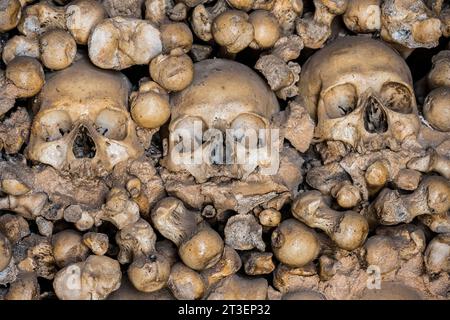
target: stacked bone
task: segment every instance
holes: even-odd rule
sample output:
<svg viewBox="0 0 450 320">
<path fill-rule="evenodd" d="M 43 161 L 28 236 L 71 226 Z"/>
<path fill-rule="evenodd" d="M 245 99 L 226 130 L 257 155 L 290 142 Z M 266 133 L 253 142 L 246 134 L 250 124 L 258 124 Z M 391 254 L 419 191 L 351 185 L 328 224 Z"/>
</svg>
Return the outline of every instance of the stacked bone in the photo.
<svg viewBox="0 0 450 320">
<path fill-rule="evenodd" d="M 0 299 L 392 299 L 449 299 L 450 289 L 450 123 L 450 6 L 443 0 L 217 0 L 50 0 L 44 1 L 0 0 L 0 259 Z M 432 68 L 424 74 L 406 58 L 423 55 Z M 258 132 L 253 146 L 251 132 Z"/>
</svg>

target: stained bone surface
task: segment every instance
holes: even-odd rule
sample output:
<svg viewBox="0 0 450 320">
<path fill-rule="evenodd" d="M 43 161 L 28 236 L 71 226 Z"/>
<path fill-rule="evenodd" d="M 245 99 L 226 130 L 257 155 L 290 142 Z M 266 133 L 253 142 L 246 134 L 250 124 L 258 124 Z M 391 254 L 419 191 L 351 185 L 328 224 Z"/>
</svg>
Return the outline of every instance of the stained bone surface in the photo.
<svg viewBox="0 0 450 320">
<path fill-rule="evenodd" d="M 303 300 L 450 299 L 450 3 L 440 0 L 101 0 L 0 0 L 0 300 L 174 300 Z"/>
</svg>

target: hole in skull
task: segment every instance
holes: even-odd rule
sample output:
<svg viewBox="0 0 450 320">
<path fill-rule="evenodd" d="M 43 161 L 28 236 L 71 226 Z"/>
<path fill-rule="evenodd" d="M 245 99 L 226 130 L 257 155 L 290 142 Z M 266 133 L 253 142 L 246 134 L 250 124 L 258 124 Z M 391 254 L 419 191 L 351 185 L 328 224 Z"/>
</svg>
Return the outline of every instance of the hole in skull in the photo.
<svg viewBox="0 0 450 320">
<path fill-rule="evenodd" d="M 78 130 L 78 132 L 73 144 L 73 153 L 76 158 L 94 158 L 96 154 L 96 147 L 95 143 L 92 138 L 91 138 L 87 129 L 83 126 Z"/>
<path fill-rule="evenodd" d="M 364 116 L 364 126 L 367 131 L 371 133 L 383 133 L 387 131 L 388 127 L 387 116 L 381 105 L 377 100 L 372 97 L 369 97 L 365 107 Z"/>
</svg>

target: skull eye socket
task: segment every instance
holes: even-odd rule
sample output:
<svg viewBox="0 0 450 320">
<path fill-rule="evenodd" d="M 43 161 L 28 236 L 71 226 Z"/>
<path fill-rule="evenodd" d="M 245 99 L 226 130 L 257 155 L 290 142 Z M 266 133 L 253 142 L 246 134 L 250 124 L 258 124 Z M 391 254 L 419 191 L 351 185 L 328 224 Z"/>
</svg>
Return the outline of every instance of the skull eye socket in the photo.
<svg viewBox="0 0 450 320">
<path fill-rule="evenodd" d="M 113 110 L 106 109 L 101 112 L 97 117 L 95 123 L 97 132 L 107 138 L 115 140 L 122 140 L 126 138 L 127 132 L 127 125 L 128 119 L 123 113 Z"/>
<path fill-rule="evenodd" d="M 72 122 L 70 117 L 68 113 L 64 111 L 58 110 L 56 111 L 48 112 L 41 117 L 39 121 L 38 131 L 42 138 L 47 142 L 55 141 L 60 139 L 72 130 Z"/>
<path fill-rule="evenodd" d="M 356 108 L 357 102 L 357 95 L 356 88 L 351 84 L 342 84 L 337 86 L 336 86 L 327 91 L 323 97 L 323 102 L 325 106 L 325 111 L 328 117 L 332 119 L 339 118 L 347 115 L 351 113 Z"/>
<path fill-rule="evenodd" d="M 381 90 L 381 97 L 385 106 L 391 110 L 401 113 L 407 114 L 412 113 L 412 99 L 410 91 L 405 85 L 398 83 L 392 82 L 384 84 Z"/>
<path fill-rule="evenodd" d="M 266 136 L 262 130 L 267 129 L 266 123 L 259 117 L 255 115 L 251 114 L 242 114 L 233 120 L 230 127 L 232 135 L 234 140 L 245 145 L 245 147 L 249 149 L 260 148 L 266 145 Z"/>
<path fill-rule="evenodd" d="M 203 141 L 203 134 L 206 129 L 206 125 L 202 119 L 197 117 L 187 117 L 176 124 L 175 128 L 171 131 L 171 139 L 178 152 L 191 152 L 195 150 L 202 145 Z"/>
</svg>

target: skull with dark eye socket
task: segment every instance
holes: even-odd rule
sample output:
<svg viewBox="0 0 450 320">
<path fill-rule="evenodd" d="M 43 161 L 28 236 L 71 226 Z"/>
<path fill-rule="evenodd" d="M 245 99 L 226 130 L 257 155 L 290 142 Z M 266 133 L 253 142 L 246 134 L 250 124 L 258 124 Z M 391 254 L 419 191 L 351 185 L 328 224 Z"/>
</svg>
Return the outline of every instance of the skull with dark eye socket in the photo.
<svg viewBox="0 0 450 320">
<path fill-rule="evenodd" d="M 304 66 L 299 86 L 301 96 L 311 115 L 317 119 L 316 137 L 322 141 L 339 141 L 362 153 L 387 148 L 398 150 L 406 138 L 415 138 L 420 126 L 409 68 L 401 57 L 389 47 L 379 41 L 354 37 L 348 37 L 338 40 L 316 53 Z"/>
<path fill-rule="evenodd" d="M 120 162 L 136 158 L 144 152 L 136 137 L 135 127 L 127 108 L 130 85 L 126 77 L 119 73 L 97 69 L 85 60 L 80 60 L 71 67 L 62 71 L 55 73 L 47 82 L 39 97 L 40 109 L 33 122 L 31 137 L 27 152 L 29 159 L 50 165 L 60 171 L 83 177 L 93 177 L 105 175 L 112 171 L 113 167 Z"/>
<path fill-rule="evenodd" d="M 222 177 L 240 179 L 245 178 L 257 169 L 272 168 L 273 162 L 278 161 L 278 157 L 272 157 L 271 148 L 271 116 L 280 110 L 276 97 L 264 81 L 253 71 L 244 65 L 233 61 L 218 59 L 205 60 L 195 64 L 195 77 L 190 86 L 171 96 L 172 118 L 169 126 L 170 136 L 167 156 L 161 163 L 172 172 L 186 170 L 200 183 L 206 182 L 209 178 Z M 277 171 L 279 163 L 275 164 Z"/>
</svg>

